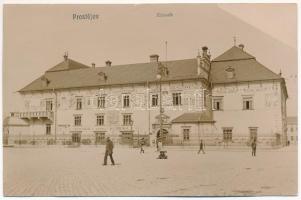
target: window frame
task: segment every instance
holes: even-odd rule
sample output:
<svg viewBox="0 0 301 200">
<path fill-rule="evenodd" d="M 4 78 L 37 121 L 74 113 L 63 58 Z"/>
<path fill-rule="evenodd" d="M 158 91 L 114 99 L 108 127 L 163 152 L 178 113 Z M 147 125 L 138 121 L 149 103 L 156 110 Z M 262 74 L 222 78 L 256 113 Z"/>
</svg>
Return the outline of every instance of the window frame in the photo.
<svg viewBox="0 0 301 200">
<path fill-rule="evenodd" d="M 181 92 L 173 92 L 172 95 L 173 106 L 181 106 L 182 104 L 181 96 L 182 96 Z"/>
<path fill-rule="evenodd" d="M 122 99 L 123 108 L 129 108 L 130 106 L 130 95 L 128 94 L 123 94 L 123 101 Z"/>
<path fill-rule="evenodd" d="M 83 98 L 81 97 L 76 97 L 76 110 L 82 110 L 83 106 Z"/>
<path fill-rule="evenodd" d="M 82 116 L 80 115 L 74 115 L 74 126 L 82 126 Z"/>
<path fill-rule="evenodd" d="M 223 97 L 213 97 L 212 100 L 212 110 L 217 111 L 222 111 L 223 109 Z M 219 109 L 217 109 L 216 104 L 217 103 L 219 103 Z"/>
<path fill-rule="evenodd" d="M 182 132 L 183 134 L 183 141 L 189 141 L 190 139 L 190 128 L 183 128 Z"/>
<path fill-rule="evenodd" d="M 254 100 L 253 96 L 243 96 L 242 98 L 243 106 L 243 110 L 254 110 Z M 246 105 L 245 103 L 246 101 Z M 247 103 L 248 101 L 248 105 Z"/>
<path fill-rule="evenodd" d="M 157 107 L 158 105 L 159 95 L 157 94 L 152 94 L 151 97 L 151 106 L 153 107 Z M 155 105 L 154 103 L 155 101 Z"/>
<path fill-rule="evenodd" d="M 51 135 L 51 124 L 48 124 L 47 122 L 46 127 L 46 135 Z"/>
<path fill-rule="evenodd" d="M 130 123 L 132 120 L 132 114 L 123 114 L 123 126 L 127 126 L 132 125 Z"/>
<path fill-rule="evenodd" d="M 104 114 L 97 114 L 96 117 L 96 126 L 104 126 L 105 121 L 104 116 Z"/>
<path fill-rule="evenodd" d="M 224 127 L 222 128 L 223 132 L 223 141 L 226 142 L 231 142 L 233 138 L 233 127 Z"/>
<path fill-rule="evenodd" d="M 106 100 L 105 95 L 100 95 L 102 96 L 98 96 L 97 99 L 97 108 L 105 108 L 105 104 Z"/>
</svg>

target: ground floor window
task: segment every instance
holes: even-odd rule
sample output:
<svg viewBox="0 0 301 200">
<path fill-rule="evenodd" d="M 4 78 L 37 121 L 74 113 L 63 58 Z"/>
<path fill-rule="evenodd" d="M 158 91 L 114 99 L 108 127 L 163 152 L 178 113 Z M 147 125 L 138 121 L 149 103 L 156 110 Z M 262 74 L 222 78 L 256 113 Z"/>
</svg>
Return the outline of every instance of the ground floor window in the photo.
<svg viewBox="0 0 301 200">
<path fill-rule="evenodd" d="M 105 142 L 105 132 L 95 132 L 95 144 L 101 144 Z"/>
<path fill-rule="evenodd" d="M 72 142 L 75 143 L 80 143 L 81 139 L 81 133 L 77 132 L 73 133 L 72 134 Z"/>
<path fill-rule="evenodd" d="M 233 128 L 231 127 L 229 128 L 228 126 L 227 128 L 223 128 L 223 140 L 227 142 L 232 141 L 232 132 Z"/>
<path fill-rule="evenodd" d="M 46 135 L 50 135 L 51 133 L 51 124 L 46 124 Z"/>
<path fill-rule="evenodd" d="M 257 141 L 257 132 L 258 128 L 256 127 L 249 127 L 250 137 L 250 141 L 254 141 L 253 140 Z"/>
<path fill-rule="evenodd" d="M 185 141 L 189 140 L 189 136 L 190 130 L 191 129 L 185 128 L 183 130 L 183 140 Z"/>
</svg>

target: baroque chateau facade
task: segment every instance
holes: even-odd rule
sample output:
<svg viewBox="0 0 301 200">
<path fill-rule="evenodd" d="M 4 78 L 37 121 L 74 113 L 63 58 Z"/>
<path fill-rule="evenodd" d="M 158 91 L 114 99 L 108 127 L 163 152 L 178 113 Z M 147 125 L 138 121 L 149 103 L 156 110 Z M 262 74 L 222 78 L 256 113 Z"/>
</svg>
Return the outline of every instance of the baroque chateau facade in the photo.
<svg viewBox="0 0 301 200">
<path fill-rule="evenodd" d="M 121 144 L 136 145 L 143 137 L 149 145 L 154 145 L 160 131 L 160 119 L 162 119 L 162 131 L 163 145 L 197 145 L 201 139 L 208 145 L 247 145 L 252 139 L 256 139 L 258 145 L 277 146 L 285 145 L 287 140 L 286 115 L 286 101 L 288 96 L 284 78 L 268 69 L 257 61 L 255 57 L 246 52 L 243 45 L 233 47 L 214 59 L 208 54 L 208 48 L 204 47 L 197 57 L 190 59 L 167 61 L 160 61 L 158 55 L 151 55 L 149 62 L 145 63 L 121 65 L 112 65 L 112 61 L 107 61 L 104 67 L 87 66 L 71 59 L 66 55 L 61 63 L 49 69 L 41 76 L 19 91 L 24 101 L 24 109 L 10 114 L 10 121 L 18 121 L 7 125 L 4 141 L 8 144 L 15 144 L 23 140 L 36 143 L 44 142 L 62 144 L 78 143 L 91 144 L 102 144 L 106 137 L 110 137 L 115 143 Z M 164 75 L 159 81 L 157 77 L 158 69 L 164 66 Z M 163 109 L 162 117 L 160 117 L 160 95 Z"/>
</svg>

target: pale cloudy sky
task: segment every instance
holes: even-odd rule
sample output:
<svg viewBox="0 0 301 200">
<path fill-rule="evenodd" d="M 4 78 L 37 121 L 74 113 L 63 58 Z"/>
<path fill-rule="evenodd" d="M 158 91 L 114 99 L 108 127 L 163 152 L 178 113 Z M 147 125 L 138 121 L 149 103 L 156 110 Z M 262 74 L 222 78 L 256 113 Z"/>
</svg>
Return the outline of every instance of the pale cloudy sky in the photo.
<svg viewBox="0 0 301 200">
<path fill-rule="evenodd" d="M 157 53 L 163 58 L 165 53 L 164 41 L 168 41 L 168 60 L 190 58 L 197 56 L 197 49 L 207 44 L 214 58 L 233 46 L 233 36 L 237 36 L 237 43 L 245 43 L 245 50 L 253 55 L 263 64 L 278 74 L 280 68 L 286 79 L 289 93 L 288 108 L 288 115 L 296 115 L 297 99 L 297 6 L 293 4 L 214 4 L 170 5 L 23 5 L 5 5 L 4 10 L 3 79 L 3 92 L 4 114 L 7 115 L 11 111 L 18 111 L 20 107 L 20 99 L 17 91 L 41 75 L 48 69 L 62 61 L 64 52 L 68 50 L 70 58 L 88 65 L 95 62 L 98 67 L 104 66 L 105 60 L 110 59 L 115 64 L 120 64 L 148 62 L 150 54 Z M 101 20 L 91 21 L 74 21 L 71 16 L 75 13 L 79 14 L 90 13 L 99 14 Z M 159 18 L 155 16 L 159 13 L 173 13 L 173 17 L 167 18 Z"/>
</svg>

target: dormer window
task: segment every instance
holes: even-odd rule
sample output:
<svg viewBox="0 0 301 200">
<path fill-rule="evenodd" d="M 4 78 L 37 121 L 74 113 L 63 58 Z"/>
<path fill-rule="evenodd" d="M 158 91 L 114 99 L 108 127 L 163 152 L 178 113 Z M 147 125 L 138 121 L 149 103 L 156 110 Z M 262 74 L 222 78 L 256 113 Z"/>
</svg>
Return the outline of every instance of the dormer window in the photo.
<svg viewBox="0 0 301 200">
<path fill-rule="evenodd" d="M 235 71 L 233 67 L 230 66 L 226 68 L 228 69 L 224 70 L 226 71 L 227 78 L 229 79 L 233 79 L 235 76 Z"/>
<path fill-rule="evenodd" d="M 107 77 L 105 73 L 103 72 L 99 72 L 98 74 L 101 78 L 101 79 L 106 81 L 107 79 Z"/>
<path fill-rule="evenodd" d="M 50 81 L 49 79 L 48 79 L 44 76 L 42 76 L 41 79 L 44 87 L 47 87 L 49 85 Z"/>
</svg>

